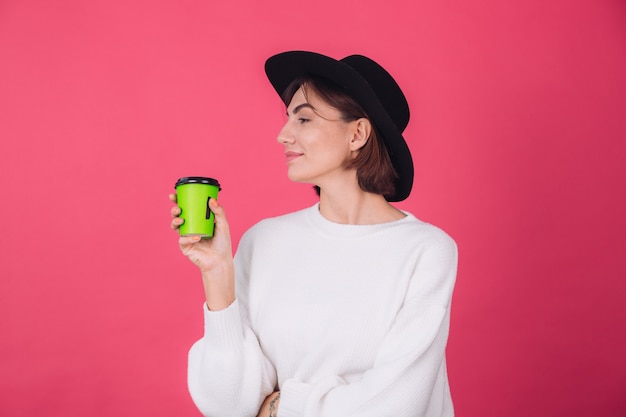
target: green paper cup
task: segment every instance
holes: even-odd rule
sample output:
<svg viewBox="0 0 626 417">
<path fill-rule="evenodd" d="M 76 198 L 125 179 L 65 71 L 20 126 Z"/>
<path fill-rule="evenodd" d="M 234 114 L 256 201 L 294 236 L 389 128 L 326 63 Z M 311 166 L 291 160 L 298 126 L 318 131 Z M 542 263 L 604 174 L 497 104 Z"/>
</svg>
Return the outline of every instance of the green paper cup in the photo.
<svg viewBox="0 0 626 417">
<path fill-rule="evenodd" d="M 184 223 L 180 226 L 179 230 L 181 236 L 200 236 L 203 238 L 209 238 L 213 237 L 214 229 L 214 214 L 210 209 L 208 204 L 211 197 L 217 200 L 218 193 L 221 189 L 218 181 L 214 179 L 205 177 L 183 177 L 176 182 L 175 187 L 177 194 L 177 202 L 181 212 L 180 217 L 184 219 Z"/>
</svg>

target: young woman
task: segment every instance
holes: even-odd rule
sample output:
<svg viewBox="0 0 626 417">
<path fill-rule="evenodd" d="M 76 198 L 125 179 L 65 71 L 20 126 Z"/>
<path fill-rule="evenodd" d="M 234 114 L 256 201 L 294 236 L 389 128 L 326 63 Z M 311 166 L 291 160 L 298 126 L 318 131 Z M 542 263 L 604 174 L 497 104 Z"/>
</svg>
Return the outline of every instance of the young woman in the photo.
<svg viewBox="0 0 626 417">
<path fill-rule="evenodd" d="M 214 239 L 180 237 L 180 249 L 200 270 L 206 294 L 204 336 L 190 349 L 188 379 L 191 397 L 205 416 L 350 417 L 419 416 L 438 417 L 454 415 L 446 369 L 445 351 L 450 319 L 450 303 L 456 275 L 457 251 L 454 241 L 440 229 L 390 205 L 409 196 L 413 179 L 413 162 L 402 133 L 409 120 L 408 105 L 398 85 L 382 67 L 366 57 L 355 55 L 338 60 L 311 52 L 293 51 L 272 56 L 266 63 L 266 75 L 287 106 L 287 120 L 277 139 L 284 147 L 289 179 L 317 186 L 319 203 L 291 214 L 261 221 L 244 234 L 233 260 L 229 231 L 224 210 L 214 199 L 209 203 L 217 221 Z M 172 208 L 172 228 L 178 228 L 182 221 L 178 207 Z"/>
</svg>

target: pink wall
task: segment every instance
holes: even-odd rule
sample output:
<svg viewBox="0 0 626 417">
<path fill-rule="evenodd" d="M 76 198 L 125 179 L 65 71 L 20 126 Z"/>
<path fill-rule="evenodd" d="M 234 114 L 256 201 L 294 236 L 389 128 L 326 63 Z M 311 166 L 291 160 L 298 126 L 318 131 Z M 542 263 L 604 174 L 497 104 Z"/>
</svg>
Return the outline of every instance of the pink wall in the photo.
<svg viewBox="0 0 626 417">
<path fill-rule="evenodd" d="M 175 234 L 169 230 L 169 194 L 178 176 L 213 175 L 223 183 L 222 202 L 227 208 L 235 239 L 259 219 L 312 204 L 315 198 L 309 187 L 287 181 L 280 146 L 274 141 L 284 113 L 262 70 L 265 57 L 286 49 L 311 49 L 338 57 L 361 52 L 383 62 L 403 85 L 413 110 L 406 136 L 415 155 L 417 177 L 413 195 L 399 206 L 445 229 L 459 242 L 460 262 L 449 348 L 449 370 L 458 416 L 625 416 L 626 233 L 626 6 L 619 0 L 320 1 L 314 2 L 273 1 L 271 8 L 258 1 L 161 0 L 31 1 L 0 1 L 0 170 L 2 201 L 0 213 L 0 416 L 197 416 L 186 390 L 186 350 L 201 333 L 202 286 L 194 269 L 178 252 Z"/>
</svg>

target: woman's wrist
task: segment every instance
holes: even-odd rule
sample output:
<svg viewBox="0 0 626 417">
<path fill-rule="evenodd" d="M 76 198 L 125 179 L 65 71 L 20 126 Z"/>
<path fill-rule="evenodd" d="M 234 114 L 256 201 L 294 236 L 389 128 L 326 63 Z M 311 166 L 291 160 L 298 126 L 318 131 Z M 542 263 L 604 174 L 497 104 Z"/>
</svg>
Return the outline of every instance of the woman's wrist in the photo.
<svg viewBox="0 0 626 417">
<path fill-rule="evenodd" d="M 216 311 L 224 309 L 231 305 L 235 298 L 234 269 L 231 262 L 231 265 L 226 265 L 222 268 L 213 270 L 206 272 L 202 271 L 202 277 L 205 289 L 206 300 L 208 309 L 212 311 Z"/>
<path fill-rule="evenodd" d="M 280 401 L 280 391 L 278 391 L 276 395 L 274 397 L 270 402 L 270 412 L 269 417 L 276 417 L 277 415 L 278 406 Z"/>
</svg>

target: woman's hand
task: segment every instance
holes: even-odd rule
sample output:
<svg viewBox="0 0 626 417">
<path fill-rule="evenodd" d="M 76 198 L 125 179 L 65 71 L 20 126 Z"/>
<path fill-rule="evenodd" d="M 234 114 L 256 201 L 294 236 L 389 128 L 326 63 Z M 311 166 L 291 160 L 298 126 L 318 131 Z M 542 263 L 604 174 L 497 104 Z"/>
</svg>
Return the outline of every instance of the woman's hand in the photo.
<svg viewBox="0 0 626 417">
<path fill-rule="evenodd" d="M 209 206 L 215 217 L 215 227 L 214 236 L 210 239 L 202 239 L 198 236 L 181 236 L 178 241 L 181 252 L 189 258 L 201 271 L 207 299 L 207 305 L 210 310 L 220 310 L 229 306 L 235 300 L 234 285 L 234 272 L 231 237 L 228 224 L 223 207 L 214 199 L 210 199 Z M 171 208 L 172 219 L 171 224 L 172 229 L 177 230 L 185 221 L 180 216 L 181 210 L 177 205 Z M 176 194 L 170 194 L 169 198 L 173 203 L 177 203 Z"/>
<path fill-rule="evenodd" d="M 264 401 L 256 417 L 276 417 L 279 403 L 280 401 L 280 391 L 276 391 L 268 396 Z"/>
<path fill-rule="evenodd" d="M 215 216 L 215 230 L 214 237 L 209 239 L 202 239 L 198 236 L 180 237 L 179 244 L 181 251 L 185 255 L 203 272 L 208 272 L 220 266 L 220 263 L 232 259 L 232 247 L 229 229 L 223 207 L 218 204 L 217 200 L 210 198 L 209 205 Z M 184 223 L 184 219 L 180 218 L 181 211 L 178 206 L 174 206 L 171 210 L 172 218 L 171 227 L 176 230 Z M 170 194 L 170 199 L 173 203 L 177 203 L 176 194 Z"/>
</svg>

